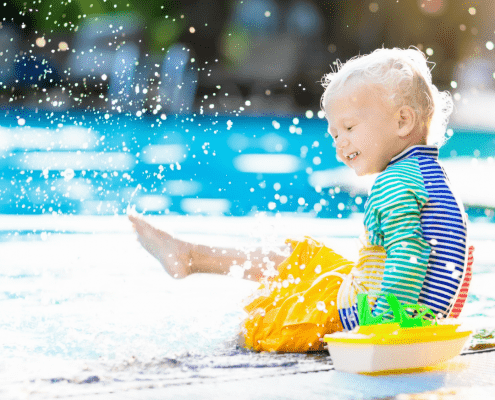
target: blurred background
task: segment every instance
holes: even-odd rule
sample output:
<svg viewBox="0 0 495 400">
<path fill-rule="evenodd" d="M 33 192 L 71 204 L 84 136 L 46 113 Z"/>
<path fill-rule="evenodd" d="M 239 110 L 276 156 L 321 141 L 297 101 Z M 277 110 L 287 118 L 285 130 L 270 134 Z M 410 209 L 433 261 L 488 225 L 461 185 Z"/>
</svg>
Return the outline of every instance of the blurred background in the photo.
<svg viewBox="0 0 495 400">
<path fill-rule="evenodd" d="M 362 212 L 370 180 L 357 180 L 336 159 L 320 107 L 321 77 L 338 63 L 381 47 L 418 47 L 434 65 L 433 76 L 438 89 L 452 91 L 456 107 L 448 134 L 450 140 L 440 152 L 459 187 L 471 217 L 494 220 L 495 194 L 489 184 L 493 171 L 495 113 L 494 22 L 495 6 L 491 2 L 452 0 L 243 0 L 185 0 L 181 1 L 93 0 L 32 1 L 12 0 L 3 3 L 0 27 L 0 214 L 123 214 L 129 205 L 149 213 L 168 214 L 247 215 L 261 211 L 269 213 L 304 213 L 314 216 L 340 218 Z"/>
<path fill-rule="evenodd" d="M 107 109 L 116 111 L 143 107 L 148 114 L 160 106 L 164 111 L 189 113 L 197 112 L 203 107 L 205 112 L 236 112 L 249 99 L 252 105 L 242 110 L 244 114 L 300 114 L 309 109 L 318 109 L 322 90 L 320 81 L 338 59 L 342 60 L 383 47 L 419 47 L 435 64 L 434 81 L 441 90 L 469 88 L 483 91 L 495 89 L 493 74 L 493 20 L 495 8 L 491 2 L 452 0 L 413 0 L 407 1 L 371 0 L 200 0 L 166 1 L 109 0 L 35 1 L 11 0 L 3 4 L 0 41 L 3 52 L 0 64 L 1 100 L 4 107 L 18 105 L 62 110 L 73 109 Z M 171 88 L 178 82 L 185 88 L 174 94 Z M 123 104 L 123 97 L 134 105 Z"/>
</svg>

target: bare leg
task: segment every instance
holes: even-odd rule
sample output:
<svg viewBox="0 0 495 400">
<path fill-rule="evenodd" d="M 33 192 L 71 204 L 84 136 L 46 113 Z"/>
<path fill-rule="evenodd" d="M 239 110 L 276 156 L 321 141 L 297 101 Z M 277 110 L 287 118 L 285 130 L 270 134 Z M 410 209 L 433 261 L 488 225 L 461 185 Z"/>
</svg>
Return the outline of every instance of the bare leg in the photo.
<svg viewBox="0 0 495 400">
<path fill-rule="evenodd" d="M 253 251 L 247 252 L 230 248 L 218 248 L 184 242 L 152 226 L 140 218 L 131 215 L 127 216 L 131 222 L 141 244 L 148 252 L 158 259 L 166 271 L 174 278 L 184 278 L 194 273 L 212 273 L 224 275 L 228 274 L 232 265 L 240 265 L 247 269 L 244 278 L 256 281 L 262 276 L 264 271 L 270 267 L 276 269 L 281 262 L 287 257 L 290 247 L 283 248 L 278 251 L 264 251 L 260 248 L 253 249 Z"/>
<path fill-rule="evenodd" d="M 137 239 L 146 250 L 160 262 L 168 274 L 175 278 L 184 278 L 192 273 L 192 264 L 191 255 L 192 245 L 186 242 L 181 241 L 163 231 L 155 228 L 140 218 L 129 214 L 128 218 L 132 222 L 134 231 L 137 235 Z"/>
</svg>

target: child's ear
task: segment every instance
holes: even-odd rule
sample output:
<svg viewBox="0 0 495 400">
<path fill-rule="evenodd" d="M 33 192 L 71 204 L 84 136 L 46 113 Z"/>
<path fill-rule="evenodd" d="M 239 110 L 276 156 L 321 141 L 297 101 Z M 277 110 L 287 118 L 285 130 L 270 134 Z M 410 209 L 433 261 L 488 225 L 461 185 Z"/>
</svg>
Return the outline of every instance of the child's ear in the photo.
<svg viewBox="0 0 495 400">
<path fill-rule="evenodd" d="M 411 133 L 414 128 L 416 124 L 417 116 L 415 111 L 409 106 L 406 105 L 401 107 L 397 110 L 396 115 L 398 122 L 398 135 L 401 137 L 405 137 Z"/>
</svg>

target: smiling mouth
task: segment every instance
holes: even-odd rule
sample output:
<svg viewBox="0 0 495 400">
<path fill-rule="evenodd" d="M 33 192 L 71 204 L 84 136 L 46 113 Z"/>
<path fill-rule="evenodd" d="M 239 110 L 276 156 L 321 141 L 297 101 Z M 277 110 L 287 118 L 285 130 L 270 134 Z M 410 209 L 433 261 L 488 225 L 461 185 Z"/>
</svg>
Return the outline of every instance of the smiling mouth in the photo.
<svg viewBox="0 0 495 400">
<path fill-rule="evenodd" d="M 360 153 L 359 151 L 352 153 L 346 156 L 347 159 L 352 160 L 356 158 Z"/>
</svg>

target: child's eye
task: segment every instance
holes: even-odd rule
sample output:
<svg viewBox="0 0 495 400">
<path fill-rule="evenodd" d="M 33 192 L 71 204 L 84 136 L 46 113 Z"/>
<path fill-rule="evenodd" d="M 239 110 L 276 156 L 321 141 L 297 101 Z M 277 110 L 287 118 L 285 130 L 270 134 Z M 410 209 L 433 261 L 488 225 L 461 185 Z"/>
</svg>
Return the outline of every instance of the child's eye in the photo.
<svg viewBox="0 0 495 400">
<path fill-rule="evenodd" d="M 352 130 L 354 126 L 351 126 L 346 128 L 349 132 L 350 131 Z"/>
</svg>

